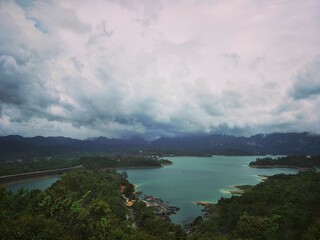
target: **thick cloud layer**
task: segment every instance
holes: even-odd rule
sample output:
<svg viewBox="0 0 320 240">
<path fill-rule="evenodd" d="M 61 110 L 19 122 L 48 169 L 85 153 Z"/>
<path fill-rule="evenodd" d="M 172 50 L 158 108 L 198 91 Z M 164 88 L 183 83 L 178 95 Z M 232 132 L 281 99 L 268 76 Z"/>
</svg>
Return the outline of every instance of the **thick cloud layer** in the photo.
<svg viewBox="0 0 320 240">
<path fill-rule="evenodd" d="M 151 138 L 183 134 L 208 133 L 250 134 L 261 132 L 309 131 L 313 133 L 320 133 L 320 49 L 320 2 L 316 0 L 255 1 L 247 0 L 234 0 L 140 1 L 113 0 L 75 1 L 21 1 L 1 0 L 0 8 L 0 135 L 19 134 L 27 136 L 42 135 L 62 135 L 81 138 L 94 136 L 123 137 L 139 134 Z"/>
</svg>

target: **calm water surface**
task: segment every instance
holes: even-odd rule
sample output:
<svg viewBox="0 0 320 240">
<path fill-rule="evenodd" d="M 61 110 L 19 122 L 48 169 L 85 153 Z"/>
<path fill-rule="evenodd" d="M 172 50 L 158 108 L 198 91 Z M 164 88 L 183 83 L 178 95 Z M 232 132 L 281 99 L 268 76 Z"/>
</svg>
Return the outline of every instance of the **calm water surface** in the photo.
<svg viewBox="0 0 320 240">
<path fill-rule="evenodd" d="M 147 169 L 122 169 L 118 172 L 126 171 L 128 174 L 129 181 L 137 185 L 136 189 L 144 192 L 144 194 L 157 196 L 168 202 L 172 205 L 181 208 L 176 215 L 172 215 L 171 219 L 174 223 L 181 224 L 185 221 L 198 216 L 202 214 L 202 207 L 195 206 L 194 201 L 200 201 L 215 202 L 222 197 L 230 197 L 228 190 L 232 190 L 234 185 L 249 184 L 255 185 L 261 181 L 258 175 L 272 175 L 280 173 L 297 173 L 299 170 L 291 169 L 265 169 L 251 168 L 248 166 L 249 162 L 255 160 L 257 156 L 234 157 L 226 156 L 215 156 L 211 157 L 166 157 L 175 164 L 163 168 Z M 7 187 L 11 191 L 15 192 L 21 187 L 31 190 L 36 188 L 43 190 L 50 186 L 59 179 L 59 176 L 55 176 L 44 179 L 40 179 L 13 184 Z"/>
<path fill-rule="evenodd" d="M 247 165 L 258 157 L 256 156 L 235 157 L 225 156 L 215 156 L 211 157 L 166 157 L 175 164 L 166 167 L 154 169 L 125 169 L 128 174 L 129 181 L 137 185 L 136 189 L 144 192 L 144 194 L 156 196 L 181 209 L 177 214 L 171 216 L 172 222 L 179 224 L 196 217 L 202 214 L 202 207 L 196 206 L 193 201 L 200 201 L 215 202 L 222 197 L 230 197 L 228 190 L 232 190 L 234 185 L 249 184 L 255 185 L 261 181 L 258 175 L 272 175 L 280 173 L 297 173 L 299 170 L 291 169 L 265 169 L 251 168 Z"/>
<path fill-rule="evenodd" d="M 6 187 L 7 189 L 13 191 L 11 192 L 16 192 L 21 188 L 27 189 L 30 190 L 37 189 L 44 190 L 49 187 L 55 182 L 61 178 L 58 176 L 50 176 L 52 177 L 44 178 L 34 179 L 16 183 L 11 185 L 9 185 Z"/>
</svg>

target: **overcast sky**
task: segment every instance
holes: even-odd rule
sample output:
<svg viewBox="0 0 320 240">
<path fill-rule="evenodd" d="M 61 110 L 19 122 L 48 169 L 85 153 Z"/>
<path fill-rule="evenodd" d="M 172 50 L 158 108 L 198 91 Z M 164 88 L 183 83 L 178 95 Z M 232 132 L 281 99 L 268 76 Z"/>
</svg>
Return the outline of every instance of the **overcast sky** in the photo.
<svg viewBox="0 0 320 240">
<path fill-rule="evenodd" d="M 140 135 L 153 138 L 186 134 L 219 133 L 242 135 L 277 132 L 303 132 L 320 133 L 320 0 L 120 0 L 60 0 L 27 1 L 0 0 L 0 135 L 19 134 L 25 136 L 64 136 L 83 138 L 96 136 L 121 137 Z"/>
</svg>

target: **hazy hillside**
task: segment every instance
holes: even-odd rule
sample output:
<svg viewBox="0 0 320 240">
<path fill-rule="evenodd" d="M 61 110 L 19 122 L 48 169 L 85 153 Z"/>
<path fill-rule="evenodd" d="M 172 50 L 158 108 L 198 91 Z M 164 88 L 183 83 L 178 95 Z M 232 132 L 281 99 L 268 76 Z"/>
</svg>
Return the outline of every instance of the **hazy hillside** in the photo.
<svg viewBox="0 0 320 240">
<path fill-rule="evenodd" d="M 0 154 L 8 154 L 12 153 L 17 154 L 60 154 L 69 153 L 100 152 L 131 151 L 139 152 L 141 150 L 168 151 L 181 151 L 186 153 L 199 152 L 203 152 L 211 154 L 244 155 L 253 154 L 297 154 L 314 155 L 320 153 L 320 135 L 311 135 L 307 133 L 273 133 L 275 134 L 264 135 L 260 134 L 249 137 L 237 137 L 229 135 L 209 135 L 191 136 L 168 138 L 160 138 L 151 142 L 147 142 L 141 137 L 134 137 L 125 140 L 121 139 L 111 139 L 104 137 L 99 137 L 86 140 L 80 140 L 63 137 L 45 137 L 39 136 L 26 138 L 15 135 L 0 137 Z"/>
<path fill-rule="evenodd" d="M 153 147 L 160 149 L 168 149 L 203 150 L 215 154 L 242 154 L 295 154 L 316 154 L 320 153 L 320 135 L 311 135 L 307 133 L 275 133 L 267 135 L 260 134 L 249 137 L 237 137 L 229 135 L 189 136 L 191 137 L 161 138 L 151 143 Z"/>
</svg>

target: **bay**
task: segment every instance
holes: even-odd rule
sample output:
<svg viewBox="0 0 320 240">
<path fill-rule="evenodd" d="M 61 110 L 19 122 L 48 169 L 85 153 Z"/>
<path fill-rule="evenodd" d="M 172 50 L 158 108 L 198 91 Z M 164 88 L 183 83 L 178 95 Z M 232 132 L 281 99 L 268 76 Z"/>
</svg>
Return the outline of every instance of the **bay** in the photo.
<svg viewBox="0 0 320 240">
<path fill-rule="evenodd" d="M 130 182 L 136 185 L 136 190 L 143 191 L 144 194 L 156 196 L 168 202 L 172 205 L 180 208 L 177 214 L 171 216 L 171 221 L 178 224 L 189 222 L 196 217 L 202 215 L 201 211 L 203 208 L 194 204 L 195 201 L 216 202 L 222 197 L 232 197 L 228 191 L 233 189 L 233 185 L 243 185 L 247 184 L 254 185 L 262 181 L 258 175 L 266 175 L 268 176 L 281 173 L 292 174 L 298 173 L 298 169 L 278 168 L 271 168 L 267 169 L 255 168 L 250 168 L 248 164 L 261 156 L 214 156 L 212 157 L 166 157 L 175 164 L 161 168 L 147 169 L 123 169 L 118 172 L 126 171 Z"/>
<path fill-rule="evenodd" d="M 14 183 L 6 186 L 6 189 L 13 192 L 13 193 L 17 192 L 21 188 L 29 190 L 39 189 L 40 190 L 44 190 L 49 187 L 55 182 L 61 178 L 58 176 L 51 176 L 49 177 L 41 178 L 37 178 L 23 181 Z"/>
</svg>

